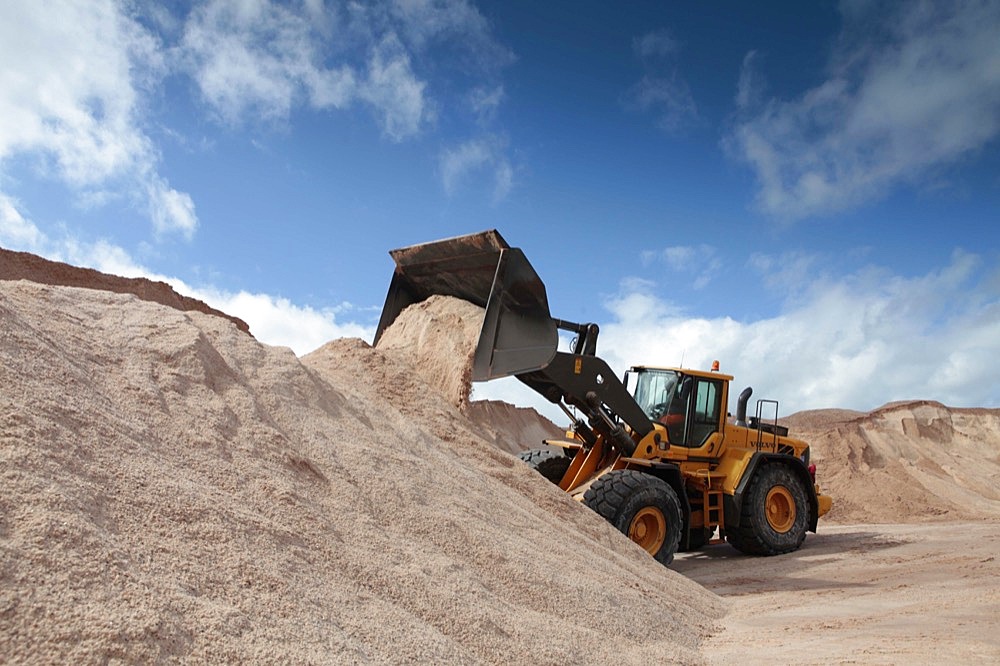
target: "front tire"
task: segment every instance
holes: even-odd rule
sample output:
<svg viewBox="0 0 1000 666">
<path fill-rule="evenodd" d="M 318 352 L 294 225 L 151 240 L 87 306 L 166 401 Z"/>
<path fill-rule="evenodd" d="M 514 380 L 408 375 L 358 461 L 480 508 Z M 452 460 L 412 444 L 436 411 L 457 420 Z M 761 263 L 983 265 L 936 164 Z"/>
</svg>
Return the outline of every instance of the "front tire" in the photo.
<svg viewBox="0 0 1000 666">
<path fill-rule="evenodd" d="M 558 485 L 565 475 L 572 461 L 571 457 L 566 456 L 563 452 L 550 449 L 533 449 L 519 454 L 519 458 L 529 466 L 551 482 Z"/>
<path fill-rule="evenodd" d="M 809 504 L 806 492 L 801 481 L 790 468 L 781 464 L 771 464 L 760 467 L 751 482 L 741 508 L 740 527 L 733 530 L 726 530 L 727 540 L 737 549 L 746 554 L 765 556 L 781 554 L 797 550 L 804 540 L 809 523 Z"/>
<path fill-rule="evenodd" d="M 676 492 L 663 480 L 645 473 L 634 470 L 614 470 L 603 475 L 594 482 L 584 495 L 584 504 L 602 516 L 661 563 L 667 565 L 671 563 L 679 545 L 682 521 L 681 506 Z"/>
</svg>

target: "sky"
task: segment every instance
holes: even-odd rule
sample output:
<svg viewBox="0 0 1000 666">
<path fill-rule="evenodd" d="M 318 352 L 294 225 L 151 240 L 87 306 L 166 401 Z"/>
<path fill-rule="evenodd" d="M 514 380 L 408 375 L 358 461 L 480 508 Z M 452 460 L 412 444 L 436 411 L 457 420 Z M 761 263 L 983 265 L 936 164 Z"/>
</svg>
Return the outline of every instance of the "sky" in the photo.
<svg viewBox="0 0 1000 666">
<path fill-rule="evenodd" d="M 832 407 L 868 411 L 895 400 L 928 399 L 959 407 L 1000 407 L 1000 38 L 1000 3 L 990 2 L 547 2 L 443 0 L 331 1 L 207 0 L 193 3 L 98 0 L 6 0 L 0 4 L 0 246 L 121 275 L 151 277 L 245 320 L 258 340 L 304 354 L 339 336 L 372 338 L 393 269 L 390 249 L 495 228 L 525 253 L 545 283 L 553 317 L 601 326 L 598 351 L 618 373 L 635 364 L 708 368 L 713 359 L 760 398 L 779 399 L 781 413 Z M 475 396 L 503 398 L 562 417 L 514 379 L 476 385 Z"/>
</svg>

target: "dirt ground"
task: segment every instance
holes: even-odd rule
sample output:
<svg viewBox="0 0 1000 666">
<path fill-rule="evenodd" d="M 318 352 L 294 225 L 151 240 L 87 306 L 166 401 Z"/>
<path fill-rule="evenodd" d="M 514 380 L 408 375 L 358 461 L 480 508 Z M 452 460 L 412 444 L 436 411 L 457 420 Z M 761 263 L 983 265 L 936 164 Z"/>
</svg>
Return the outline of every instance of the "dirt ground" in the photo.
<svg viewBox="0 0 1000 666">
<path fill-rule="evenodd" d="M 809 534 L 800 552 L 764 559 L 744 557 L 727 544 L 715 544 L 698 553 L 679 554 L 671 568 L 721 596 L 730 605 L 720 630 L 703 644 L 703 653 L 710 664 L 1000 664 L 1000 563 L 996 558 L 1000 545 L 1000 521 L 917 524 L 871 525 L 820 525 L 819 534 Z"/>
</svg>

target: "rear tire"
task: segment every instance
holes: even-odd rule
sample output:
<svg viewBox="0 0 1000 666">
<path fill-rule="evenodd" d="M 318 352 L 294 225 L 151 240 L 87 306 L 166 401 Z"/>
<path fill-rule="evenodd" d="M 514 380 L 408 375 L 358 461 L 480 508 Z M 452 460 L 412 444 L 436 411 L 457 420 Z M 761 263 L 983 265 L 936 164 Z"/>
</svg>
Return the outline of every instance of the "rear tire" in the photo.
<svg viewBox="0 0 1000 666">
<path fill-rule="evenodd" d="M 739 528 L 726 530 L 726 538 L 733 547 L 748 555 L 770 556 L 795 551 L 800 547 L 805 537 L 809 520 L 809 504 L 806 492 L 801 481 L 790 468 L 782 464 L 770 464 L 760 468 L 752 479 L 742 504 Z"/>
<path fill-rule="evenodd" d="M 517 454 L 524 462 L 554 484 L 559 484 L 565 475 L 573 459 L 566 456 L 563 452 L 549 449 L 534 449 Z"/>
<path fill-rule="evenodd" d="M 636 470 L 614 470 L 603 475 L 594 482 L 584 495 L 584 504 L 606 519 L 617 529 L 643 548 L 662 564 L 667 565 L 671 563 L 679 545 L 682 521 L 681 506 L 677 494 L 664 480 Z"/>
</svg>

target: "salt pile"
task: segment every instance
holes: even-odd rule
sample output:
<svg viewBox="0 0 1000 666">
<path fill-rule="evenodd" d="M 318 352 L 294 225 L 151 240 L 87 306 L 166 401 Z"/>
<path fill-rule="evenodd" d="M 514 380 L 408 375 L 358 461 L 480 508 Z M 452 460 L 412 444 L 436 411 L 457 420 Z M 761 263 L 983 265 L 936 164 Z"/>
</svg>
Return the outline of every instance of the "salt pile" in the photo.
<svg viewBox="0 0 1000 666">
<path fill-rule="evenodd" d="M 394 355 L 356 340 L 336 340 L 300 361 L 290 350 L 262 345 L 224 318 L 140 300 L 133 295 L 16 281 L 0 283 L 0 624 L 0 652 L 7 663 L 127 662 L 262 663 L 699 663 L 699 645 L 723 610 L 719 598 L 655 562 L 610 526 L 485 440 L 448 395 L 427 384 Z"/>
</svg>

